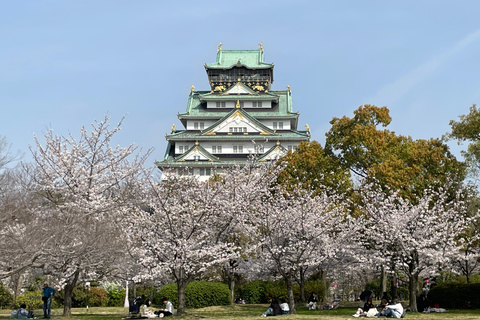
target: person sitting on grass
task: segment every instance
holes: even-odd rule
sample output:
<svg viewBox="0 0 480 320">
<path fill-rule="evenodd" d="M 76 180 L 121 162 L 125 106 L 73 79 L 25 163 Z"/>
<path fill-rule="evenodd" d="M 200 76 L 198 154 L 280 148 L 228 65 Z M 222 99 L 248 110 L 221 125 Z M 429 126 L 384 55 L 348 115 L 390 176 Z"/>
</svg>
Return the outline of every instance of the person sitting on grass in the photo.
<svg viewBox="0 0 480 320">
<path fill-rule="evenodd" d="M 166 307 L 155 312 L 159 317 L 161 317 L 172 316 L 174 313 L 174 308 L 172 303 L 165 297 L 161 299 L 163 300 L 162 301 L 165 306 Z"/>
<path fill-rule="evenodd" d="M 392 304 L 386 306 L 385 309 L 384 315 L 387 317 L 397 318 L 401 318 L 404 311 L 403 307 L 401 303 L 399 303 L 397 299 L 392 300 Z"/>
<path fill-rule="evenodd" d="M 290 313 L 289 308 L 289 306 L 285 299 L 281 299 L 281 302 L 280 307 L 282 311 L 282 314 L 288 314 Z"/>
<path fill-rule="evenodd" d="M 353 317 L 359 317 L 367 314 L 368 310 L 369 310 L 372 308 L 374 308 L 373 302 L 373 298 L 371 297 L 369 298 L 368 298 L 367 302 L 365 302 L 364 306 L 360 308 L 359 307 L 354 315 L 353 313 Z"/>
<path fill-rule="evenodd" d="M 29 318 L 29 314 L 27 310 L 26 309 L 26 304 L 21 304 L 19 308 L 11 313 L 10 318 L 22 319 L 26 319 Z"/>
<path fill-rule="evenodd" d="M 315 310 L 317 306 L 318 299 L 317 298 L 317 294 L 314 292 L 313 291 L 308 299 L 308 302 L 306 306 L 307 306 L 309 310 Z"/>
<path fill-rule="evenodd" d="M 270 298 L 270 305 L 268 309 L 262 315 L 262 317 L 271 316 L 283 315 L 282 309 L 280 307 L 280 306 L 275 298 Z"/>
<path fill-rule="evenodd" d="M 149 308 L 151 305 L 151 300 L 146 300 L 145 304 L 141 307 L 141 316 L 144 317 L 151 318 L 155 318 L 159 316 L 154 313 L 154 312 L 149 309 Z"/>
</svg>

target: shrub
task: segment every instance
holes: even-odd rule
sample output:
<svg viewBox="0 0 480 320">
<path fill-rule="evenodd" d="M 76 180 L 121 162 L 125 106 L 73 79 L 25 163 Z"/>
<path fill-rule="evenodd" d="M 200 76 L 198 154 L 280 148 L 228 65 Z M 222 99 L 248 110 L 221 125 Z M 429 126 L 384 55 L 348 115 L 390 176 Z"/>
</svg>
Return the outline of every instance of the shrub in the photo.
<svg viewBox="0 0 480 320">
<path fill-rule="evenodd" d="M 178 294 L 177 287 L 176 283 L 172 283 L 164 286 L 160 289 L 154 297 L 153 302 L 154 304 L 158 305 L 162 305 L 163 302 L 160 300 L 164 297 L 166 297 L 174 306 L 178 306 Z"/>
<path fill-rule="evenodd" d="M 230 305 L 230 292 L 227 285 L 223 283 L 217 282 L 200 281 L 196 281 L 187 285 L 185 294 L 186 296 L 186 307 L 201 308 L 211 306 Z"/>
<path fill-rule="evenodd" d="M 89 290 L 83 286 L 78 286 L 73 289 L 72 296 L 72 307 L 86 307 L 87 305 L 90 307 L 103 307 L 107 306 L 108 302 L 108 294 L 106 290 L 102 288 L 98 287 L 91 287 Z M 64 290 L 56 292 L 54 301 L 55 301 L 63 305 L 64 297 Z"/>
<path fill-rule="evenodd" d="M 126 292 L 124 288 L 122 288 L 119 284 L 111 282 L 105 282 L 102 284 L 102 288 L 106 290 L 108 299 L 107 306 L 123 306 L 125 299 Z"/>
<path fill-rule="evenodd" d="M 6 308 L 6 307 L 11 305 L 13 301 L 13 297 L 11 293 L 6 289 L 4 287 L 2 283 L 0 283 L 0 308 Z"/>
<path fill-rule="evenodd" d="M 323 281 L 319 280 L 313 280 L 305 282 L 305 295 L 307 300 L 311 293 L 316 292 L 318 297 L 318 300 L 321 301 L 325 298 L 325 286 Z"/>
<path fill-rule="evenodd" d="M 43 307 L 43 303 L 42 298 L 43 292 L 41 291 L 36 290 L 34 291 L 25 291 L 22 295 L 18 296 L 14 303 L 14 308 L 19 308 L 22 303 L 24 303 L 27 305 L 27 309 L 42 309 Z"/>
<path fill-rule="evenodd" d="M 436 286 L 431 289 L 428 294 L 428 299 L 431 305 L 438 304 L 440 307 L 450 309 L 476 309 L 480 308 L 480 283 L 468 284 L 451 283 Z"/>
<path fill-rule="evenodd" d="M 267 302 L 266 293 L 266 281 L 256 280 L 258 281 L 254 281 L 244 284 L 241 288 L 241 294 L 240 296 L 244 299 L 246 303 L 254 304 L 265 303 Z"/>
<path fill-rule="evenodd" d="M 226 305 L 230 304 L 230 292 L 227 285 L 223 283 L 218 282 L 194 281 L 187 285 L 185 292 L 185 301 L 186 307 L 201 308 L 211 306 Z M 165 297 L 176 306 L 178 305 L 178 293 L 176 284 L 172 283 L 164 286 L 156 293 L 154 300 L 155 304 L 160 305 L 162 304 L 161 298 Z"/>
<path fill-rule="evenodd" d="M 141 284 L 136 286 L 136 295 L 146 297 L 144 298 L 149 299 L 153 302 L 151 303 L 157 304 L 162 304 L 161 300 L 157 303 L 154 301 L 155 294 L 157 293 L 157 289 L 153 286 L 148 285 L 144 284 Z M 159 297 L 159 299 L 163 298 L 161 297 Z"/>
</svg>

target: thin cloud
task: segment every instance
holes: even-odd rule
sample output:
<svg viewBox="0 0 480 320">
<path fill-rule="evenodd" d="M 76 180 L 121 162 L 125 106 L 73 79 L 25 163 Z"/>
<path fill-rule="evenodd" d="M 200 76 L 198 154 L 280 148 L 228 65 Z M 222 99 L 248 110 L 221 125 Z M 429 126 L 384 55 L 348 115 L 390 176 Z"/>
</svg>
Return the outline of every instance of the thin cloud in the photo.
<svg viewBox="0 0 480 320">
<path fill-rule="evenodd" d="M 446 60 L 464 50 L 472 43 L 476 41 L 480 38 L 480 29 L 469 34 L 458 42 L 447 51 L 434 57 L 433 58 L 417 67 L 396 81 L 385 86 L 372 98 L 368 100 L 375 104 L 387 105 L 392 104 L 404 96 L 416 86 L 435 71 L 440 66 L 445 63 Z"/>
</svg>

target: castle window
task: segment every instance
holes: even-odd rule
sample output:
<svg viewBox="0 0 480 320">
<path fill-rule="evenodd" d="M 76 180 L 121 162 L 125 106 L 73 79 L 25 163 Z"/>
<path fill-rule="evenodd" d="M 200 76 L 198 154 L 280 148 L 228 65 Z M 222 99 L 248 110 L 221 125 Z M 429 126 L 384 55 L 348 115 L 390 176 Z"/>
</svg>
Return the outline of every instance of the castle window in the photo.
<svg viewBox="0 0 480 320">
<path fill-rule="evenodd" d="M 243 153 L 243 146 L 233 146 L 233 153 Z"/>
<path fill-rule="evenodd" d="M 203 176 L 210 176 L 211 174 L 211 169 L 209 168 L 200 168 L 200 175 Z"/>
<path fill-rule="evenodd" d="M 222 153 L 222 146 L 212 146 L 212 153 Z"/>
</svg>

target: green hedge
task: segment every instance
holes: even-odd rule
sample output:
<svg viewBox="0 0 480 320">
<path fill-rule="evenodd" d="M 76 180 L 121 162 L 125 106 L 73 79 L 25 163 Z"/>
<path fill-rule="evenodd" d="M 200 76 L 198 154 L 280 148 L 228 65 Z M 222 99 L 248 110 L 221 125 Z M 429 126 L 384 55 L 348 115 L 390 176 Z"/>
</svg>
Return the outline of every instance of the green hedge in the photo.
<svg viewBox="0 0 480 320">
<path fill-rule="evenodd" d="M 288 295 L 286 285 L 283 280 L 272 282 L 274 281 L 263 281 L 260 280 L 247 283 L 238 288 L 236 296 L 243 298 L 246 303 L 254 304 L 267 303 L 270 297 L 274 297 L 278 300 L 284 299 L 288 302 Z M 325 294 L 325 288 L 323 282 L 319 280 L 305 281 L 305 291 L 306 299 L 313 292 L 317 293 L 319 300 L 324 298 Z M 300 301 L 300 289 L 298 284 L 293 285 L 293 292 L 295 301 Z"/>
<path fill-rule="evenodd" d="M 476 309 L 480 308 L 480 283 L 468 284 L 451 283 L 449 284 L 444 284 L 433 287 L 428 294 L 428 300 L 432 306 L 438 304 L 441 308 L 452 309 Z"/>
<path fill-rule="evenodd" d="M 255 304 L 263 303 L 267 303 L 267 291 L 266 287 L 267 281 L 256 280 L 258 281 L 253 281 L 245 284 L 240 288 L 240 292 L 239 296 L 243 298 L 246 303 Z"/>
<path fill-rule="evenodd" d="M 108 294 L 106 290 L 102 288 L 98 287 L 91 287 L 89 290 L 83 286 L 78 286 L 73 289 L 72 296 L 72 307 L 86 307 L 87 305 L 90 307 L 104 307 L 108 305 Z M 62 305 L 64 300 L 64 291 L 63 290 L 56 292 L 55 296 L 54 301 Z"/>
<path fill-rule="evenodd" d="M 201 308 L 210 306 L 229 305 L 230 303 L 230 292 L 227 285 L 223 283 L 218 282 L 194 281 L 187 285 L 185 292 L 185 301 L 186 307 L 195 308 Z M 175 305 L 173 306 L 178 306 L 178 299 L 177 286 L 174 282 L 173 284 L 165 285 L 155 294 L 154 303 L 158 305 L 162 304 L 161 298 L 165 297 Z"/>
</svg>

